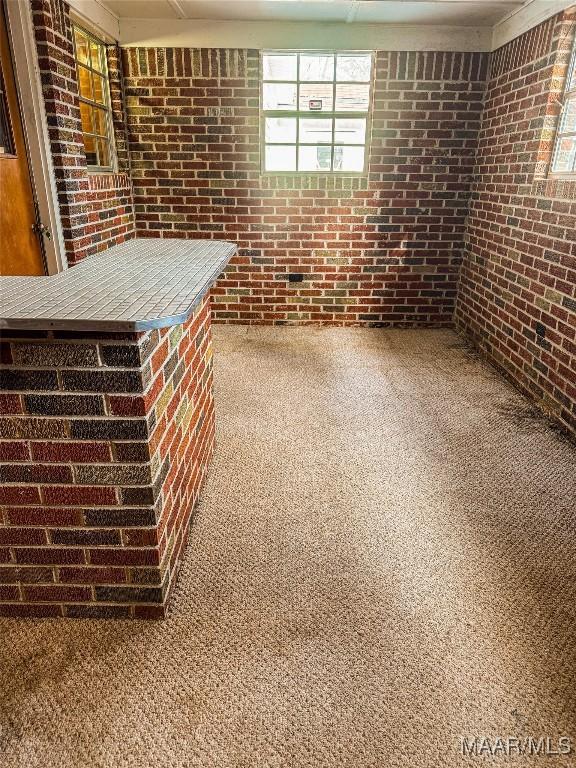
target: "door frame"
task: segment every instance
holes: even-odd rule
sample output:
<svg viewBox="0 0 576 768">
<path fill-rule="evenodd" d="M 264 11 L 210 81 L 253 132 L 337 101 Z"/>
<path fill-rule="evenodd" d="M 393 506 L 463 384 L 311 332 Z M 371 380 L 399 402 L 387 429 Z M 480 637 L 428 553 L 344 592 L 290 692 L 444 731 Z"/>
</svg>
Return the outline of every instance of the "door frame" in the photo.
<svg viewBox="0 0 576 768">
<path fill-rule="evenodd" d="M 47 271 L 50 276 L 67 268 L 53 164 L 42 90 L 30 2 L 18 0 L 5 0 L 4 5 L 7 18 L 8 35 L 11 45 L 16 86 L 22 114 L 22 120 L 32 179 L 32 185 L 41 222 L 50 230 L 51 238 L 42 237 Z"/>
</svg>

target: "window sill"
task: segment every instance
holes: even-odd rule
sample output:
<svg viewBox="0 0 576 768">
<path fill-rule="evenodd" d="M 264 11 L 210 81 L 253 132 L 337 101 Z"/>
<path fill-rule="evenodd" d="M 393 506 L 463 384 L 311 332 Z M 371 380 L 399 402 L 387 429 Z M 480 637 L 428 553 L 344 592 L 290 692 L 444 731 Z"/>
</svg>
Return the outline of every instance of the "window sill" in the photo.
<svg viewBox="0 0 576 768">
<path fill-rule="evenodd" d="M 576 171 L 571 173 L 551 173 L 546 180 L 552 182 L 557 181 L 576 181 Z"/>
<path fill-rule="evenodd" d="M 88 166 L 87 171 L 88 175 L 113 175 L 119 172 L 111 168 L 104 168 L 92 167 Z"/>
<path fill-rule="evenodd" d="M 567 200 L 576 200 L 576 175 L 572 174 L 568 175 L 555 174 L 542 179 L 535 180 L 532 185 L 532 194 L 538 196 L 542 196 Z"/>
<path fill-rule="evenodd" d="M 267 177 L 278 177 L 303 178 L 312 176 L 316 178 L 355 178 L 368 177 L 368 172 L 366 171 L 357 172 L 347 171 L 337 172 L 331 171 L 327 172 L 317 171 L 261 171 L 260 175 Z"/>
</svg>

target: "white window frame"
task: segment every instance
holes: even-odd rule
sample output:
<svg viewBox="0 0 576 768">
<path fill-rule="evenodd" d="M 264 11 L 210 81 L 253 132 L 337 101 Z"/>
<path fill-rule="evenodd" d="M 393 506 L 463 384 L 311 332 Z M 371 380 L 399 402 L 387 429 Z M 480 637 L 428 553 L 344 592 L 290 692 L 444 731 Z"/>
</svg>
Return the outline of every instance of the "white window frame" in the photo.
<svg viewBox="0 0 576 768">
<path fill-rule="evenodd" d="M 102 50 L 102 57 L 103 71 L 99 71 L 79 60 L 76 48 L 76 37 L 73 29 L 74 60 L 76 75 L 78 79 L 78 101 L 88 106 L 103 109 L 106 115 L 107 136 L 105 136 L 109 146 L 110 165 L 96 165 L 87 163 L 87 169 L 89 173 L 98 174 L 117 173 L 118 167 L 114 131 L 110 90 L 110 82 L 107 55 L 107 43 L 80 22 L 72 19 L 72 27 L 77 29 L 90 40 L 94 41 Z M 104 104 L 100 104 L 95 101 L 82 96 L 80 92 L 80 84 L 78 70 L 78 65 L 82 66 L 98 75 L 103 76 L 104 84 L 103 90 Z M 83 141 L 85 133 L 81 127 Z M 98 138 L 97 134 L 87 134 Z"/>
<path fill-rule="evenodd" d="M 339 50 L 300 49 L 296 50 L 280 49 L 273 49 L 260 51 L 260 162 L 261 174 L 267 176 L 305 176 L 309 175 L 330 177 L 365 176 L 368 171 L 372 121 L 375 55 L 372 50 Z M 332 141 L 321 145 L 331 149 L 331 164 L 333 166 L 334 148 L 342 144 L 334 142 L 335 122 L 336 118 L 366 118 L 366 130 L 364 144 L 364 162 L 362 171 L 338 170 L 266 170 L 265 159 L 266 140 L 265 131 L 265 117 L 275 117 L 296 118 L 296 143 L 279 144 L 275 146 L 296 146 L 296 162 L 298 162 L 298 147 L 308 145 L 299 141 L 299 118 L 323 118 L 332 119 Z M 370 55 L 371 61 L 367 111 L 336 111 L 336 84 L 363 84 L 359 81 L 345 81 L 337 79 L 336 62 L 335 57 L 334 76 L 331 81 L 300 81 L 300 55 L 317 55 Z M 297 110 L 264 110 L 264 85 L 267 81 L 281 84 L 296 83 L 297 87 L 296 100 Z M 318 83 L 324 85 L 331 84 L 333 88 L 333 111 L 300 110 L 300 83 L 311 85 Z M 264 80 L 263 56 L 274 55 L 297 54 L 297 67 L 296 80 Z"/>
<path fill-rule="evenodd" d="M 556 159 L 560 151 L 560 143 L 562 139 L 571 138 L 576 144 L 576 131 L 561 131 L 562 124 L 569 105 L 576 104 L 576 44 L 571 57 L 569 68 L 567 73 L 561 113 L 558 122 L 552 158 L 550 175 L 559 178 L 565 178 L 576 179 L 576 150 L 574 154 L 573 165 L 571 170 L 556 171 L 555 168 Z"/>
</svg>

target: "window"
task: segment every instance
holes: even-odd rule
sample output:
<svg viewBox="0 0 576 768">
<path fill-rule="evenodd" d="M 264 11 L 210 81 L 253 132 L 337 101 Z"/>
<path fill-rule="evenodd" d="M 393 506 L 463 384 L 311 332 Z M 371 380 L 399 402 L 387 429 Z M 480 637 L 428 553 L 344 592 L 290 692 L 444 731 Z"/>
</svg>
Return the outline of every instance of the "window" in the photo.
<svg viewBox="0 0 576 768">
<path fill-rule="evenodd" d="M 317 52 L 279 52 L 262 53 L 262 167 L 265 172 L 286 173 L 296 172 L 358 173 L 365 171 L 372 67 L 372 54 L 368 52 L 321 53 Z"/>
<path fill-rule="evenodd" d="M 87 163 L 90 168 L 107 171 L 113 171 L 113 157 L 110 104 L 105 44 L 81 28 L 74 26 L 75 52 L 83 139 Z"/>
<path fill-rule="evenodd" d="M 0 155 L 15 155 L 15 149 L 9 116 L 9 111 L 6 91 L 4 85 L 2 72 L 0 70 Z"/>
<path fill-rule="evenodd" d="M 556 143 L 552 165 L 552 173 L 559 174 L 576 174 L 576 49 L 572 57 L 567 77 L 564 101 L 556 139 Z"/>
</svg>

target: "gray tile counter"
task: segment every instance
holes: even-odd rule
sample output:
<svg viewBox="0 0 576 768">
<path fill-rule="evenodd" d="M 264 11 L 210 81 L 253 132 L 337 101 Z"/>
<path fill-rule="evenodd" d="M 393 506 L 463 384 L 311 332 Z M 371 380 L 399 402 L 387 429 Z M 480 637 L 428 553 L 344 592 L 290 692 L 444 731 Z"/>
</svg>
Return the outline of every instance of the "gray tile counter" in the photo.
<svg viewBox="0 0 576 768">
<path fill-rule="evenodd" d="M 236 251 L 236 245 L 223 241 L 137 238 L 90 257 L 70 269 L 49 277 L 0 277 L 0 328 L 129 331 L 139 331 L 179 324 L 186 321 Z"/>
</svg>

